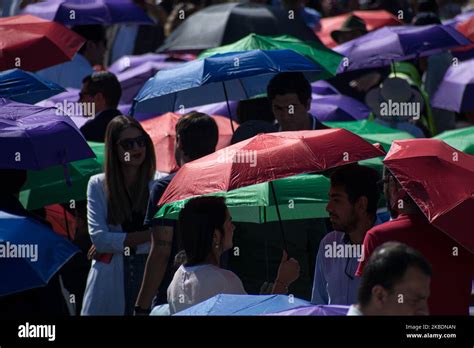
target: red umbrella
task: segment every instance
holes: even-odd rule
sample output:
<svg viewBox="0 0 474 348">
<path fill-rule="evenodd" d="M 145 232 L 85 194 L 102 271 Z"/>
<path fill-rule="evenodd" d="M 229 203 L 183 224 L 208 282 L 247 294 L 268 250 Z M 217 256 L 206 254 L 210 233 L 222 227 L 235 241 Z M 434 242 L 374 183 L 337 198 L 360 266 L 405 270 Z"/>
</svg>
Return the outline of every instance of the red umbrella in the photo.
<svg viewBox="0 0 474 348">
<path fill-rule="evenodd" d="M 386 26 L 395 26 L 404 24 L 396 17 L 387 11 L 382 10 L 373 11 L 370 10 L 366 11 L 355 11 L 336 16 L 321 19 L 320 23 L 321 25 L 321 31 L 314 31 L 326 46 L 331 48 L 337 46 L 337 44 L 330 35 L 332 31 L 339 29 L 347 18 L 348 17 L 353 14 L 361 18 L 365 22 L 367 30 L 370 31 Z"/>
<path fill-rule="evenodd" d="M 409 140 L 397 140 L 393 142 L 389 152 L 383 162 L 400 183 L 403 188 L 417 204 L 432 224 L 437 227 L 472 252 L 474 252 L 474 234 L 472 228 L 472 217 L 474 210 L 474 157 L 458 150 L 437 139 L 411 139 Z"/>
<path fill-rule="evenodd" d="M 261 134 L 230 146 L 197 160 L 185 164 L 178 172 L 162 196 L 159 205 L 185 199 L 191 197 L 205 194 L 232 190 L 237 188 L 270 181 L 299 174 L 315 172 L 366 159 L 385 155 L 382 149 L 367 142 L 360 137 L 344 129 L 328 129 L 327 130 L 299 131 Z"/>
<path fill-rule="evenodd" d="M 156 155 L 156 166 L 158 171 L 169 173 L 177 171 L 179 168 L 175 160 L 174 153 L 174 143 L 176 138 L 175 127 L 179 119 L 182 115 L 170 112 L 160 116 L 140 122 L 151 138 L 154 144 Z M 217 124 L 219 132 L 219 138 L 216 150 L 226 147 L 230 144 L 233 133 L 230 124 L 229 119 L 222 116 L 218 116 L 214 115 L 213 117 Z M 238 128 L 238 124 L 234 122 L 234 128 Z"/>
<path fill-rule="evenodd" d="M 75 238 L 76 226 L 76 221 L 73 215 L 64 208 L 59 204 L 52 204 L 44 207 L 46 215 L 45 219 L 52 224 L 52 229 L 57 233 L 70 240 L 72 240 Z"/>
<path fill-rule="evenodd" d="M 51 22 L 31 15 L 21 15 L 12 17 L 0 18 L 0 71 L 15 68 L 19 68 L 30 71 L 35 71 L 67 61 L 71 60 L 76 53 L 81 47 L 85 41 L 82 37 L 60 24 L 55 22 Z"/>
</svg>

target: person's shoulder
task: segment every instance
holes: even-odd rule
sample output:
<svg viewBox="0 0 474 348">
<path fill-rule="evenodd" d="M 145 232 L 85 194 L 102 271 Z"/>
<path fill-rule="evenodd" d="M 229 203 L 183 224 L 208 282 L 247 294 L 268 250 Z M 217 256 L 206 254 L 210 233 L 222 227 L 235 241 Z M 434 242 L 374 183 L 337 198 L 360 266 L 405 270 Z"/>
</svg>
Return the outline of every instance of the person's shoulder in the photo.
<svg viewBox="0 0 474 348">
<path fill-rule="evenodd" d="M 177 173 L 174 173 L 163 176 L 163 175 L 156 180 L 154 180 L 151 184 L 153 193 L 154 192 L 156 192 L 162 190 L 164 191 L 176 174 Z"/>
<path fill-rule="evenodd" d="M 333 231 L 326 234 L 321 241 L 321 245 L 328 244 L 335 242 L 338 242 L 342 240 L 344 236 L 344 232 L 337 231 Z"/>
<path fill-rule="evenodd" d="M 104 183 L 105 181 L 105 173 L 100 173 L 94 175 L 89 178 L 89 185 L 100 185 Z"/>
</svg>

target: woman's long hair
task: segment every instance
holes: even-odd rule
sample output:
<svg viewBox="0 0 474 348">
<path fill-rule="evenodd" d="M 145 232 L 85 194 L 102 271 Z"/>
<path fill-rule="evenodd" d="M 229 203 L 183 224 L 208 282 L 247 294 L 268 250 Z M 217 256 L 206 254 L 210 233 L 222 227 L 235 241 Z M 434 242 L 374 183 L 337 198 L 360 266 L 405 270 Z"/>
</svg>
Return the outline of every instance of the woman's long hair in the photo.
<svg viewBox="0 0 474 348">
<path fill-rule="evenodd" d="M 189 200 L 180 212 L 177 227 L 179 247 L 183 249 L 185 253 L 180 255 L 182 263 L 187 266 L 192 266 L 204 263 L 209 255 L 212 251 L 214 233 L 217 228 L 224 238 L 224 224 L 226 220 L 226 214 L 227 208 L 224 197 L 208 196 L 203 196 Z"/>
<path fill-rule="evenodd" d="M 144 214 L 146 214 L 147 205 L 149 196 L 148 182 L 153 179 L 155 174 L 156 162 L 154 148 L 151 138 L 138 121 L 132 117 L 120 115 L 111 120 L 107 128 L 105 138 L 105 162 L 104 166 L 105 176 L 105 189 L 107 200 L 107 207 L 108 211 L 107 222 L 112 225 L 118 225 L 131 218 L 133 211 Z M 145 158 L 139 169 L 132 187 L 128 191 L 127 189 L 122 171 L 117 148 L 117 142 L 122 132 L 129 127 L 133 127 L 141 131 L 146 138 L 146 153 Z"/>
</svg>

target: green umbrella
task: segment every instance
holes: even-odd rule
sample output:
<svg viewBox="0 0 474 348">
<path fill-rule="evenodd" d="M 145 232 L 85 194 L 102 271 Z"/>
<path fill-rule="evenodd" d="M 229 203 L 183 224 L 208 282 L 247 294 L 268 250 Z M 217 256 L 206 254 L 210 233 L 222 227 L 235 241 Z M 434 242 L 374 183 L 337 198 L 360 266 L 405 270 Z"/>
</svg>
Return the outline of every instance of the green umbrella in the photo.
<svg viewBox="0 0 474 348">
<path fill-rule="evenodd" d="M 358 135 L 370 143 L 378 143 L 383 147 L 385 151 L 389 150 L 393 140 L 409 139 L 414 137 L 411 134 L 403 131 L 383 126 L 369 120 L 361 120 L 359 121 L 324 122 L 324 124 L 332 128 L 344 128 Z M 358 162 L 362 165 L 366 165 L 375 169 L 381 174 L 383 169 L 382 158 L 374 158 Z"/>
<path fill-rule="evenodd" d="M 273 184 L 278 203 L 278 206 L 282 220 L 293 220 L 326 217 L 329 216 L 325 210 L 328 201 L 329 179 L 322 175 L 305 174 L 282 179 L 274 180 Z M 267 182 L 259 184 L 253 185 L 226 192 L 214 193 L 206 196 L 222 196 L 226 198 L 226 203 L 234 221 L 242 222 L 261 223 L 279 221 L 274 196 L 271 190 L 271 186 L 270 182 Z M 189 199 L 171 203 L 163 206 L 154 217 L 159 218 L 165 217 L 171 219 L 177 219 L 181 209 Z"/>
<path fill-rule="evenodd" d="M 42 170 L 36 171 L 28 171 L 28 179 L 20 194 L 20 200 L 24 207 L 29 210 L 37 209 L 47 205 L 58 203 L 68 203 L 72 200 L 77 201 L 86 200 L 87 186 L 90 177 L 103 171 L 102 166 L 104 162 L 104 143 L 87 142 L 95 154 L 97 158 L 91 158 L 72 162 L 68 164 L 68 168 L 72 186 L 67 186 L 64 176 L 64 170 L 62 166 L 56 166 Z"/>
<path fill-rule="evenodd" d="M 474 126 L 464 128 L 446 131 L 434 137 L 434 138 L 439 139 L 445 141 L 449 145 L 459 150 L 469 154 L 474 155 Z"/>
<path fill-rule="evenodd" d="M 332 77 L 336 75 L 337 68 L 344 57 L 338 53 L 330 49 L 319 43 L 313 42 L 305 42 L 289 35 L 273 36 L 264 36 L 255 34 L 251 34 L 231 44 L 226 45 L 207 50 L 200 54 L 199 58 L 207 57 L 215 54 L 242 51 L 254 50 L 258 49 L 263 50 L 267 50 L 290 49 L 312 60 L 323 67 L 326 71 L 319 75 L 320 80 Z"/>
</svg>

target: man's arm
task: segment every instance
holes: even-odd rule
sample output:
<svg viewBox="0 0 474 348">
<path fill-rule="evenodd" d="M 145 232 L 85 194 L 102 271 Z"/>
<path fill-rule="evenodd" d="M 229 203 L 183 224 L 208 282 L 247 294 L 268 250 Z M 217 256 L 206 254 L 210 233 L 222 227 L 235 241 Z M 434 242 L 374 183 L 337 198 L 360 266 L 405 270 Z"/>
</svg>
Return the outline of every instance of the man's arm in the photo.
<svg viewBox="0 0 474 348">
<path fill-rule="evenodd" d="M 324 252 L 324 247 L 323 249 L 324 244 L 322 239 L 317 255 L 314 276 L 312 293 L 311 304 L 328 304 L 329 300 L 327 290 L 327 282 L 325 278 L 323 270 Z"/>
<path fill-rule="evenodd" d="M 165 226 L 154 226 L 152 229 L 151 240 L 152 244 L 145 268 L 144 275 L 140 291 L 137 298 L 136 305 L 143 309 L 148 309 L 151 307 L 153 299 L 157 292 L 160 286 L 166 271 L 171 251 L 173 236 L 173 227 Z"/>
</svg>

